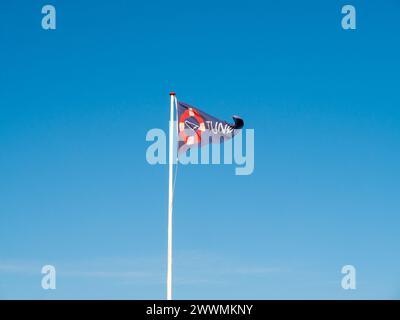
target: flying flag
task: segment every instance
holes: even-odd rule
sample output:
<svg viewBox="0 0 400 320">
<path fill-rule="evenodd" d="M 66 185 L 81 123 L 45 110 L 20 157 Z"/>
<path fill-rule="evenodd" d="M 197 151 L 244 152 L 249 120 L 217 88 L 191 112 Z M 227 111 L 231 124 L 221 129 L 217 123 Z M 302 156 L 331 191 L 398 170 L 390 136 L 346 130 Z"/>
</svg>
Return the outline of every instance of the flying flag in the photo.
<svg viewBox="0 0 400 320">
<path fill-rule="evenodd" d="M 220 143 L 232 138 L 244 125 L 244 121 L 238 116 L 232 116 L 234 123 L 232 124 L 218 119 L 192 106 L 180 101 L 176 101 L 178 117 L 178 131 L 179 135 L 178 148 L 179 152 L 185 151 L 194 146 L 203 146 L 210 143 Z"/>
<path fill-rule="evenodd" d="M 167 264 L 167 299 L 172 300 L 172 219 L 174 186 L 173 175 L 173 154 L 174 139 L 176 131 L 174 117 L 175 106 L 177 111 L 178 131 L 179 138 L 178 141 L 178 152 L 185 151 L 194 146 L 202 146 L 211 143 L 221 143 L 233 137 L 244 124 L 243 120 L 237 116 L 233 116 L 234 124 L 229 123 L 218 119 L 200 110 L 185 103 L 178 101 L 174 92 L 170 92 L 170 110 L 169 133 L 169 154 L 168 204 L 168 225 Z"/>
</svg>

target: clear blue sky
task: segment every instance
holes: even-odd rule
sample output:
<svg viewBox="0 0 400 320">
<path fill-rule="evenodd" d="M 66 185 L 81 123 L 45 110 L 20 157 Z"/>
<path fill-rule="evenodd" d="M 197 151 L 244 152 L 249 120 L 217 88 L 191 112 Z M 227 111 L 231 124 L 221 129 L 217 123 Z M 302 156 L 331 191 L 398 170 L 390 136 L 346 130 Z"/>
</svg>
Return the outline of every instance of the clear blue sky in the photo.
<svg viewBox="0 0 400 320">
<path fill-rule="evenodd" d="M 400 146 L 399 56 L 400 5 L 397 0 L 375 1 L 120 1 L 18 1 L 0 2 L 0 298 L 35 298 L 39 299 L 82 298 L 161 299 L 165 297 L 167 202 L 167 166 L 149 166 L 146 161 L 146 132 L 152 128 L 168 129 L 169 90 L 175 90 L 179 98 L 219 118 L 229 120 L 232 114 L 243 116 L 247 128 L 255 129 L 255 170 L 252 176 L 234 176 L 234 165 L 180 167 L 176 187 L 174 219 L 174 296 L 181 299 L 200 298 L 319 299 L 400 298 Z M 49 2 L 57 8 L 57 30 L 48 32 L 41 29 L 41 7 Z M 357 9 L 357 31 L 341 30 L 341 6 L 352 3 Z M 52 264 L 57 268 L 57 290 L 44 291 L 41 287 L 41 265 Z M 353 264 L 357 270 L 357 291 L 341 290 L 341 266 Z"/>
</svg>

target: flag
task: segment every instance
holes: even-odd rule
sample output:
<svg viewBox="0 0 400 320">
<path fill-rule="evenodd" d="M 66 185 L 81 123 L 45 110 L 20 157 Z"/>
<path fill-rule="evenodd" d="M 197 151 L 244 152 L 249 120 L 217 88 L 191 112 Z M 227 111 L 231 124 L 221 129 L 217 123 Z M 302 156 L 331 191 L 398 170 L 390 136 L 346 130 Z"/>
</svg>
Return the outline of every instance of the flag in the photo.
<svg viewBox="0 0 400 320">
<path fill-rule="evenodd" d="M 238 116 L 232 116 L 234 123 L 232 124 L 218 119 L 198 109 L 183 102 L 177 101 L 178 125 L 178 132 L 179 136 L 178 143 L 178 151 L 183 152 L 194 146 L 202 146 L 211 143 L 221 143 L 232 138 L 244 125 L 244 121 Z"/>
</svg>

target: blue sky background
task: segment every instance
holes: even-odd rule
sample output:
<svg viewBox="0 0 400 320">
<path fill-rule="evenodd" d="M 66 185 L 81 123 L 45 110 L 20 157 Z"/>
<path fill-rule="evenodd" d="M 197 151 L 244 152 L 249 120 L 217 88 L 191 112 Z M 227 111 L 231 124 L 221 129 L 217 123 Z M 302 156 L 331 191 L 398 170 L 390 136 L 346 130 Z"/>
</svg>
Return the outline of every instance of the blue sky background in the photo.
<svg viewBox="0 0 400 320">
<path fill-rule="evenodd" d="M 168 128 L 169 90 L 175 90 L 179 98 L 219 118 L 229 120 L 232 114 L 242 115 L 247 127 L 255 130 L 255 170 L 252 176 L 234 176 L 235 165 L 180 166 L 176 188 L 174 218 L 174 297 L 180 299 L 204 298 L 309 299 L 400 299 L 400 197 L 400 137 L 399 58 L 400 4 L 396 1 L 184 1 L 17 1 L 0 2 L 0 298 L 71 299 L 99 298 L 124 299 L 163 299 L 165 295 L 167 208 L 167 167 L 147 165 L 145 135 L 150 128 Z M 41 7 L 49 2 L 57 8 L 57 30 L 48 32 L 41 28 Z M 344 31 L 341 27 L 341 6 L 352 3 L 357 9 L 357 31 Z M 357 290 L 345 291 L 340 287 L 342 265 L 353 264 L 357 270 Z M 57 290 L 41 289 L 41 265 L 52 264 L 57 268 Z"/>
</svg>

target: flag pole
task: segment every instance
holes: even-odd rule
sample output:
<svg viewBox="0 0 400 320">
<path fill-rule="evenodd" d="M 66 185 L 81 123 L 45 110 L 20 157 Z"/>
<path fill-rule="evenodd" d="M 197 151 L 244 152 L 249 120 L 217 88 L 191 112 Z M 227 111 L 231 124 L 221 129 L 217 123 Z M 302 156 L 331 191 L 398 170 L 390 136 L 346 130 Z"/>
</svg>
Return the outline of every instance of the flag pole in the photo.
<svg viewBox="0 0 400 320">
<path fill-rule="evenodd" d="M 170 91 L 170 111 L 169 134 L 169 179 L 168 210 L 168 246 L 167 269 L 167 300 L 172 300 L 172 218 L 173 196 L 173 156 L 174 154 L 173 149 L 174 127 L 174 113 L 175 93 Z"/>
</svg>

